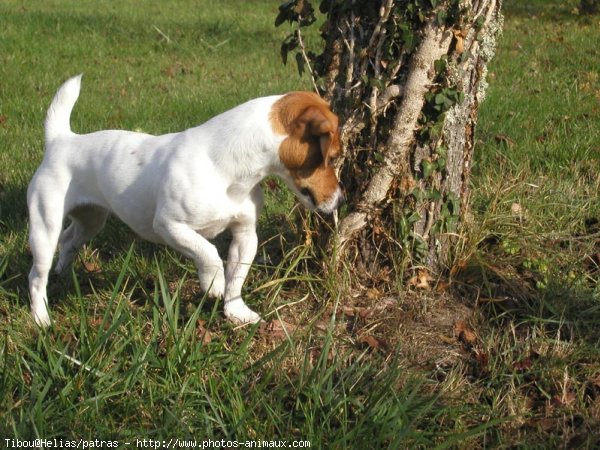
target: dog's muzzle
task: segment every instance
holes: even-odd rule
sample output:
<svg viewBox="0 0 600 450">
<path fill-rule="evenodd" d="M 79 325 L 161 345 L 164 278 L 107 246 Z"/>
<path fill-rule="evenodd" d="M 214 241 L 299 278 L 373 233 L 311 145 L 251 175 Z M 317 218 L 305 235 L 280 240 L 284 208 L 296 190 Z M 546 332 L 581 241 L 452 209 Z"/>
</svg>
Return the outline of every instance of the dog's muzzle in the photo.
<svg viewBox="0 0 600 450">
<path fill-rule="evenodd" d="M 328 200 L 316 206 L 316 210 L 322 213 L 328 214 L 332 213 L 345 203 L 345 197 L 341 187 L 338 186 L 337 190 L 334 193 Z"/>
</svg>

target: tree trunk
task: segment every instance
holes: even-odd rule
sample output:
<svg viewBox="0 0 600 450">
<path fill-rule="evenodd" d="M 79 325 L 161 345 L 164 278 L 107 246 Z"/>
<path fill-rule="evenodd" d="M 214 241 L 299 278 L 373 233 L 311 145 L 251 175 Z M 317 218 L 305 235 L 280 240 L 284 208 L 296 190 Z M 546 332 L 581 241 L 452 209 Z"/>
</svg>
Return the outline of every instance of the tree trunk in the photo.
<svg viewBox="0 0 600 450">
<path fill-rule="evenodd" d="M 468 213 L 470 173 L 478 108 L 485 95 L 487 64 L 494 55 L 495 43 L 502 26 L 501 0 L 325 0 L 319 5 L 328 18 L 321 30 L 326 41 L 323 53 L 317 56 L 305 50 L 300 29 L 284 43 L 283 54 L 298 47 L 299 70 L 307 66 L 312 73 L 314 84 L 331 103 L 333 109 L 340 117 L 342 141 L 347 153 L 340 165 L 340 177 L 346 188 L 349 208 L 342 215 L 336 233 L 330 235 L 344 260 L 360 264 L 375 279 L 382 268 L 387 270 L 392 260 L 410 268 L 426 266 L 431 273 L 443 270 L 449 260 L 453 242 Z M 298 22 L 301 27 L 314 22 L 312 7 L 307 0 L 297 0 L 281 6 L 280 18 Z"/>
<path fill-rule="evenodd" d="M 580 6 L 580 10 L 582 13 L 589 14 L 596 14 L 599 12 L 600 8 L 600 0 L 581 0 Z"/>
</svg>

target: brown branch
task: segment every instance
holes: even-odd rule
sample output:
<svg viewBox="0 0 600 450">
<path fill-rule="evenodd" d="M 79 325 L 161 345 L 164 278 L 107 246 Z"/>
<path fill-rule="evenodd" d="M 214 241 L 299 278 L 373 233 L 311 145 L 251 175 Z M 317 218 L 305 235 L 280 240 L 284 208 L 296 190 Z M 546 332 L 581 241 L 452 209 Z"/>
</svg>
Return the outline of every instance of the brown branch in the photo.
<svg viewBox="0 0 600 450">
<path fill-rule="evenodd" d="M 296 29 L 296 35 L 300 47 L 301 53 L 306 64 L 308 68 L 308 72 L 309 72 L 315 93 L 319 94 L 319 90 L 316 83 L 313 70 L 306 52 L 305 47 L 300 29 Z"/>
</svg>

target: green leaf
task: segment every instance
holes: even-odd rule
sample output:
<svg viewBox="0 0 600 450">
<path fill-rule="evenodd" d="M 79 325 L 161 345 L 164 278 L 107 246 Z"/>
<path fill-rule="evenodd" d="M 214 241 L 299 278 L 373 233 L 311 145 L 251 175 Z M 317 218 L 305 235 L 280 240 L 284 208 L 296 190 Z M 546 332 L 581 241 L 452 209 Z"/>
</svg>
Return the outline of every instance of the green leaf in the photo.
<svg viewBox="0 0 600 450">
<path fill-rule="evenodd" d="M 376 78 L 372 78 L 370 79 L 369 80 L 369 86 L 372 87 L 376 87 L 381 90 L 382 90 L 385 88 L 385 84 L 383 80 Z"/>
<path fill-rule="evenodd" d="M 438 75 L 441 74 L 445 73 L 447 66 L 447 62 L 444 58 L 437 60 L 434 62 L 434 66 L 435 70 Z"/>
<path fill-rule="evenodd" d="M 296 59 L 298 70 L 299 75 L 302 76 L 304 72 L 305 68 L 305 61 L 301 53 L 296 53 Z"/>
<path fill-rule="evenodd" d="M 427 198 L 433 201 L 437 201 L 441 200 L 442 196 L 440 192 L 437 190 L 432 190 L 427 193 Z"/>
<path fill-rule="evenodd" d="M 425 178 L 429 178 L 433 173 L 436 169 L 437 167 L 436 163 L 426 160 L 425 159 L 422 163 L 423 173 L 423 177 Z"/>
</svg>

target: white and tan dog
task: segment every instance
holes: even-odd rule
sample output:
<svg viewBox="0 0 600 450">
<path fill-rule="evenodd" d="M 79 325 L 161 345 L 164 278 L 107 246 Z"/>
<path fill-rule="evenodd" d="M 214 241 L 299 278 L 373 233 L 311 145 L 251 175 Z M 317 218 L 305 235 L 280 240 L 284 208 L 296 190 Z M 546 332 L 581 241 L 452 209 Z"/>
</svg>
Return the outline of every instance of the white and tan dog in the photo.
<svg viewBox="0 0 600 450">
<path fill-rule="evenodd" d="M 28 203 L 30 222 L 29 242 L 33 256 L 33 265 L 29 276 L 32 316 L 40 326 L 50 325 L 46 287 L 57 244 L 61 248 L 55 271 L 61 273 L 70 266 L 78 249 L 102 229 L 109 213 L 116 215 L 139 235 L 152 242 L 166 244 L 192 259 L 197 267 L 201 286 L 211 296 L 224 298 L 225 316 L 236 323 L 257 322 L 261 317 L 245 304 L 241 296 L 242 286 L 257 250 L 256 224 L 263 200 L 259 182 L 268 175 L 275 174 L 281 177 L 306 207 L 328 213 L 334 211 L 344 199 L 331 162 L 340 152 L 337 117 L 331 112 L 327 103 L 314 94 L 303 92 L 254 99 L 221 114 L 201 125 L 181 132 L 158 136 L 128 131 L 108 130 L 82 135 L 74 134 L 70 128 L 70 114 L 79 94 L 82 75 L 70 79 L 58 90 L 47 113 L 45 125 L 45 155 L 28 188 Z M 232 237 L 225 271 L 217 249 L 208 241 L 226 229 L 231 229 Z M 68 217 L 71 223 L 63 230 L 63 221 Z"/>
</svg>

